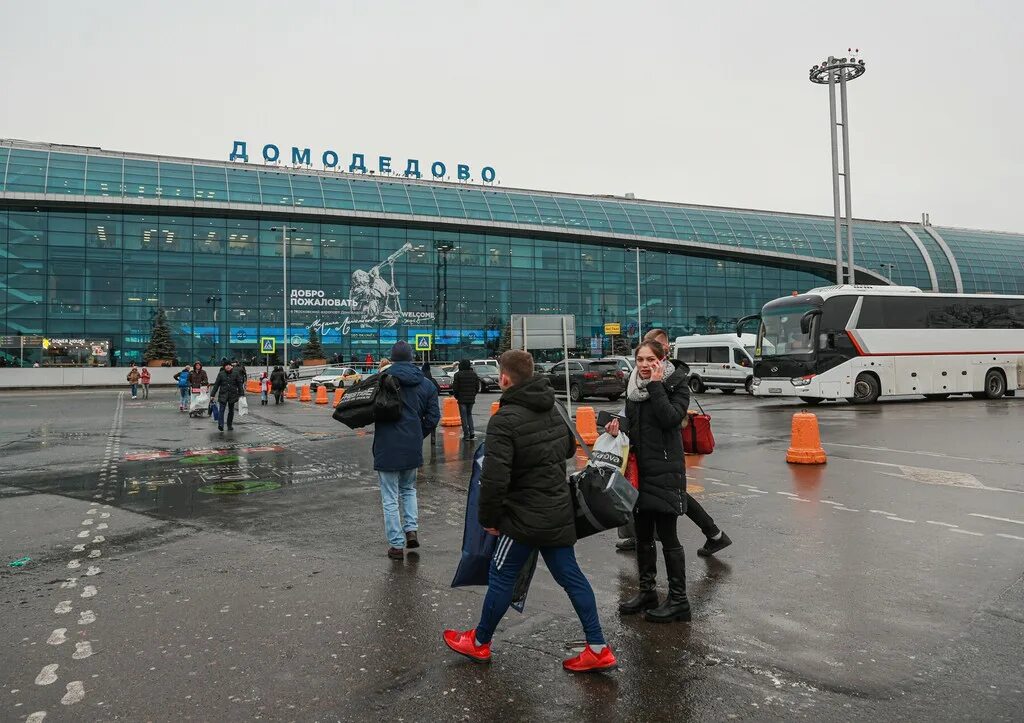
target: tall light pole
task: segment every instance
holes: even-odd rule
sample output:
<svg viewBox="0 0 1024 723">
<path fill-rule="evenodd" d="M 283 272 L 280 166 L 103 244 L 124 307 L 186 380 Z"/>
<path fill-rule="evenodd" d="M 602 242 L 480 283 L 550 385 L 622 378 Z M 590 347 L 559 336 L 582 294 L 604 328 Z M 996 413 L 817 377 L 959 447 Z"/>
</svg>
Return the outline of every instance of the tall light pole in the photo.
<svg viewBox="0 0 1024 723">
<path fill-rule="evenodd" d="M 289 341 L 288 308 L 287 269 L 288 241 L 288 232 L 297 230 L 297 227 L 292 227 L 285 225 L 277 227 L 272 227 L 271 231 L 280 231 L 282 234 L 282 242 L 283 248 L 282 257 L 283 283 L 282 287 L 283 295 L 283 359 L 285 370 L 288 366 L 288 345 Z"/>
<path fill-rule="evenodd" d="M 846 216 L 847 256 L 847 276 L 849 284 L 855 284 L 850 165 L 848 123 L 847 83 L 863 75 L 866 71 L 865 61 L 852 56 L 848 58 L 831 57 L 810 69 L 809 78 L 812 83 L 829 86 L 831 148 L 832 154 L 834 219 L 836 255 L 836 283 L 840 286 L 843 282 L 840 196 L 839 185 L 841 175 L 844 181 Z M 842 170 L 840 170 L 837 133 L 838 127 L 842 127 Z M 835 87 L 838 82 L 840 90 L 840 113 L 841 121 L 837 123 L 837 113 Z"/>
<path fill-rule="evenodd" d="M 222 301 L 222 297 L 218 295 L 211 295 L 206 298 L 207 303 L 213 306 L 213 320 L 216 332 L 216 337 L 219 341 L 220 335 L 219 322 L 217 317 L 218 307 L 217 305 Z M 216 355 L 216 347 L 215 349 L 215 357 Z"/>
<path fill-rule="evenodd" d="M 892 282 L 893 280 L 893 271 L 897 269 L 897 265 L 893 263 L 881 263 L 879 267 L 886 271 L 887 278 Z"/>
</svg>

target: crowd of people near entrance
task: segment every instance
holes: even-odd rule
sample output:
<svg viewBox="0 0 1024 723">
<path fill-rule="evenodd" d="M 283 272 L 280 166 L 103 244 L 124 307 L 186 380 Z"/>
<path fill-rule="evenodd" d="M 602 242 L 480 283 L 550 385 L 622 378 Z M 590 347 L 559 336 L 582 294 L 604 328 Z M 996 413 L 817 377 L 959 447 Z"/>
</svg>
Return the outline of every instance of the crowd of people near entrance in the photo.
<svg viewBox="0 0 1024 723">
<path fill-rule="evenodd" d="M 586 642 L 582 652 L 562 662 L 570 672 L 593 672 L 617 668 L 617 661 L 602 632 L 594 592 L 575 555 L 575 515 L 567 477 L 567 461 L 576 455 L 577 441 L 557 405 L 554 389 L 546 377 L 536 374 L 533 356 L 524 351 L 508 351 L 499 358 L 500 406 L 487 425 L 477 515 L 486 532 L 497 537 L 488 577 L 488 586 L 477 627 L 467 630 L 444 630 L 442 638 L 450 649 L 477 662 L 489 662 L 494 633 L 513 600 L 514 587 L 523 567 L 536 552 L 568 596 L 582 626 Z M 732 543 L 703 507 L 687 493 L 682 431 L 688 423 L 690 395 L 686 365 L 668 359 L 668 333 L 656 328 L 646 335 L 634 352 L 635 367 L 629 375 L 624 409 L 602 431 L 616 438 L 628 423 L 629 449 L 636 466 L 637 498 L 630 525 L 620 530 L 618 549 L 636 554 L 638 588 L 617 606 L 621 615 L 641 615 L 652 623 L 690 622 L 691 610 L 686 591 L 685 551 L 678 537 L 677 519 L 684 515 L 698 525 L 706 539 L 698 554 L 712 556 Z M 379 480 L 388 558 L 399 560 L 420 546 L 416 476 L 424 461 L 424 440 L 433 435 L 440 420 L 439 389 L 428 364 L 416 365 L 412 346 L 400 340 L 376 366 L 399 382 L 402 405 L 398 420 L 376 422 L 373 437 L 373 465 Z M 209 403 L 216 406 L 219 431 L 232 430 L 237 405 L 244 400 L 247 377 L 244 365 L 224 358 L 209 391 Z M 453 379 L 452 392 L 458 402 L 465 440 L 476 439 L 472 411 L 481 383 L 468 360 L 462 361 Z M 179 408 L 184 412 L 210 381 L 206 370 L 199 361 L 174 374 L 181 394 Z M 289 376 L 280 365 L 259 377 L 260 404 L 281 404 Z M 135 399 L 139 383 L 148 395 L 149 373 L 132 365 L 127 377 Z M 658 541 L 661 545 L 667 595 L 658 595 Z"/>
</svg>

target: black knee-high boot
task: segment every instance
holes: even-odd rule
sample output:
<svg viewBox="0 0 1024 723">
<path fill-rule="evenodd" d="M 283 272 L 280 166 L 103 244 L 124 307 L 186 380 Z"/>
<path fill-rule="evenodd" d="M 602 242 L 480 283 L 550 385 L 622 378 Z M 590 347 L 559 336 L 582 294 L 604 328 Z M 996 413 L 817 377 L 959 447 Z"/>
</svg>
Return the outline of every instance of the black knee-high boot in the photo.
<svg viewBox="0 0 1024 723">
<path fill-rule="evenodd" d="M 683 547 L 668 549 L 663 550 L 667 572 L 669 592 L 668 596 L 660 606 L 645 613 L 645 619 L 651 622 L 666 623 L 676 621 L 683 621 L 687 622 L 691 620 L 691 612 L 686 593 L 685 564 L 685 556 Z"/>
<path fill-rule="evenodd" d="M 626 615 L 636 614 L 657 606 L 660 600 L 656 591 L 657 552 L 655 543 L 638 543 L 636 545 L 636 553 L 639 575 L 639 594 L 619 604 L 620 613 Z"/>
</svg>

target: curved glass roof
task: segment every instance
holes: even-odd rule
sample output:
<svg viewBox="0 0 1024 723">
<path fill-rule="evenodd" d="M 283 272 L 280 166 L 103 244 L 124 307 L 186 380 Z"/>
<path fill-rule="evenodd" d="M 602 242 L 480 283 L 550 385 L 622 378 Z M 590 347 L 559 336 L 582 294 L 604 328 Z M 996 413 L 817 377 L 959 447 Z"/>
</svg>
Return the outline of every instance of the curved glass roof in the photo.
<svg viewBox="0 0 1024 723">
<path fill-rule="evenodd" d="M 696 206 L 600 196 L 586 196 L 376 176 L 148 156 L 95 149 L 0 140 L 0 195 L 41 194 L 55 199 L 71 197 L 100 200 L 149 199 L 161 202 L 187 202 L 207 206 L 246 204 L 293 212 L 305 209 L 375 217 L 390 215 L 427 217 L 442 222 L 484 222 L 490 224 L 644 238 L 733 247 L 738 251 L 788 255 L 826 262 L 834 260 L 834 229 L 831 217 Z M 951 248 L 962 273 L 965 292 L 1024 293 L 1024 235 L 941 228 L 936 229 Z M 932 285 L 924 258 L 915 242 L 895 222 L 855 221 L 857 265 L 899 283 L 930 289 Z M 931 257 L 940 291 L 956 291 L 953 270 L 940 246 L 920 224 L 909 224 Z"/>
</svg>

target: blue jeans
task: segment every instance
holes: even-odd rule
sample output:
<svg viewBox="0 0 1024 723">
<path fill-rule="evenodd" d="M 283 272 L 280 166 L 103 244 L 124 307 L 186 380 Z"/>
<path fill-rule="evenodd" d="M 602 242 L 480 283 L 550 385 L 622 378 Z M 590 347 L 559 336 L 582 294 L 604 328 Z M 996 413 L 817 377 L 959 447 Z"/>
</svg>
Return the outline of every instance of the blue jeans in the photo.
<svg viewBox="0 0 1024 723">
<path fill-rule="evenodd" d="M 417 493 L 416 488 L 417 468 L 398 471 L 378 471 L 380 484 L 386 536 L 391 547 L 404 549 L 406 542 L 404 533 L 418 530 Z M 401 504 L 401 518 L 399 512 L 399 500 Z"/>
<path fill-rule="evenodd" d="M 473 404 L 464 404 L 460 402 L 458 406 L 460 413 L 461 421 L 464 437 L 470 437 L 475 433 L 474 428 L 472 414 Z"/>
<path fill-rule="evenodd" d="M 179 388 L 181 398 L 180 403 L 182 407 L 187 408 L 190 406 L 191 396 L 191 392 L 188 387 Z"/>
<path fill-rule="evenodd" d="M 477 643 L 482 644 L 490 642 L 497 626 L 511 604 L 516 580 L 521 569 L 534 548 L 517 542 L 505 535 L 500 535 L 490 567 L 488 588 L 483 605 L 480 622 L 475 633 Z M 539 552 L 556 582 L 566 591 L 583 626 L 588 644 L 605 644 L 598 616 L 595 597 L 589 582 L 580 569 L 575 557 L 574 548 L 570 547 L 540 547 Z"/>
<path fill-rule="evenodd" d="M 232 427 L 236 408 L 237 402 L 219 402 L 219 406 L 220 420 L 218 424 L 219 428 L 223 430 L 226 421 L 227 427 Z"/>
<path fill-rule="evenodd" d="M 131 395 L 133 398 L 137 396 L 137 389 L 138 385 L 136 384 L 131 384 Z"/>
</svg>

